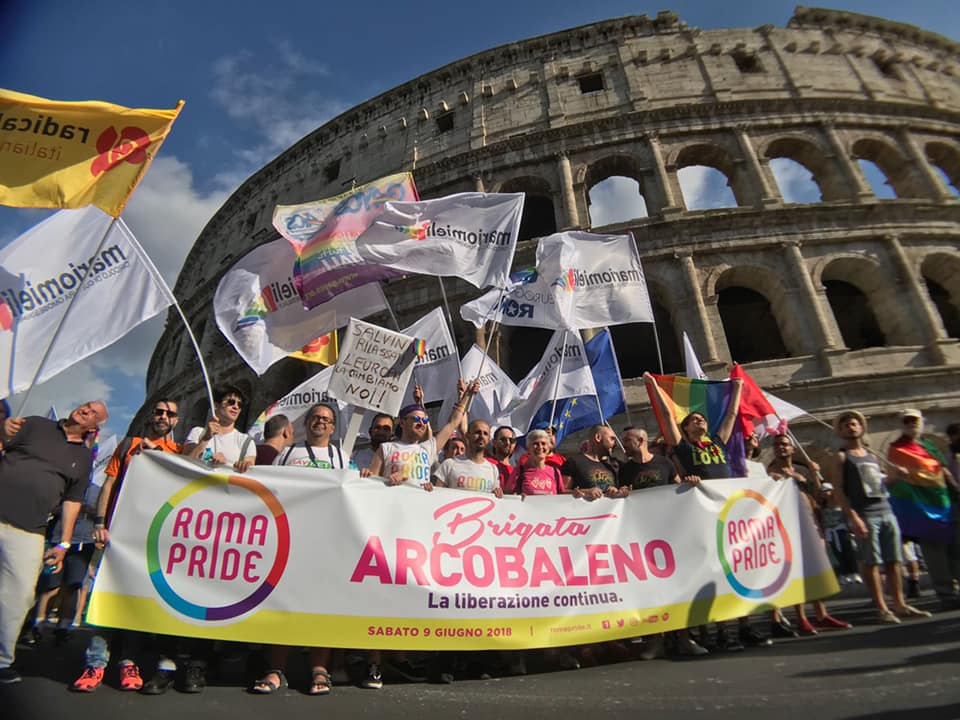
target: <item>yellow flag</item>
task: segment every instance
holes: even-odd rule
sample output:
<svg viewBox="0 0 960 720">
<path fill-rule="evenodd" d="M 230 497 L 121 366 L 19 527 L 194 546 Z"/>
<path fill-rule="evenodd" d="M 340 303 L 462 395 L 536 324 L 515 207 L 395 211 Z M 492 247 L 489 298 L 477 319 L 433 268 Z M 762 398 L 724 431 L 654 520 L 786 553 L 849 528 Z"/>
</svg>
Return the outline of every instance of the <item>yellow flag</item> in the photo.
<svg viewBox="0 0 960 720">
<path fill-rule="evenodd" d="M 333 331 L 310 342 L 299 351 L 290 354 L 290 357 L 317 363 L 329 366 L 337 362 L 338 354 L 338 341 L 336 331 Z"/>
<path fill-rule="evenodd" d="M 118 217 L 161 145 L 183 105 L 183 100 L 172 110 L 132 109 L 100 101 L 62 102 L 0 89 L 0 205 L 40 208 L 80 208 L 92 204 L 114 217 Z"/>
</svg>

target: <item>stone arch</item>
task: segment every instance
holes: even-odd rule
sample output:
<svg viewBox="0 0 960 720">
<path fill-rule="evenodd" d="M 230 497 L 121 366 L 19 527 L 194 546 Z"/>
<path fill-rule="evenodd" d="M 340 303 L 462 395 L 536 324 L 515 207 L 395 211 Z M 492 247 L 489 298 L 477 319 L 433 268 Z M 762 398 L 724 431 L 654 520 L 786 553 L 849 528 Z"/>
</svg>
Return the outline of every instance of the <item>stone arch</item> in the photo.
<svg viewBox="0 0 960 720">
<path fill-rule="evenodd" d="M 828 300 L 845 344 L 850 349 L 861 349 L 867 347 L 910 344 L 916 333 L 909 330 L 915 323 L 897 302 L 898 293 L 891 289 L 892 278 L 886 276 L 877 261 L 864 255 L 851 254 L 830 259 L 821 268 L 818 281 L 825 287 Z"/>
<path fill-rule="evenodd" d="M 664 373 L 683 373 L 683 356 L 681 351 L 674 317 L 676 309 L 670 301 L 671 295 L 668 288 L 656 282 L 652 282 L 648 276 L 647 284 L 656 323 L 656 334 L 652 323 L 631 323 L 609 327 L 622 378 L 633 378 L 640 377 L 644 371 L 660 372 L 655 338 L 659 337 Z"/>
<path fill-rule="evenodd" d="M 855 159 L 871 162 L 882 172 L 897 198 L 918 198 L 923 196 L 922 188 L 919 187 L 909 163 L 903 155 L 888 141 L 875 138 L 861 138 L 853 143 L 851 150 Z"/>
<path fill-rule="evenodd" d="M 944 142 L 932 141 L 925 144 L 925 151 L 928 161 L 940 172 L 941 176 L 948 188 L 955 194 L 960 195 L 960 149 L 950 144 Z"/>
<path fill-rule="evenodd" d="M 518 240 L 526 240 L 545 236 L 556 232 L 557 228 L 556 210 L 554 204 L 555 194 L 548 181 L 536 176 L 519 176 L 508 180 L 502 183 L 497 191 L 505 193 L 522 192 L 526 193 Z"/>
<path fill-rule="evenodd" d="M 786 295 L 783 291 L 783 283 L 778 281 L 772 268 L 738 265 L 717 273 L 713 280 L 712 294 L 716 296 L 718 310 L 732 361 L 743 363 L 801 355 L 799 332 L 787 321 L 790 316 Z M 794 341 L 788 346 L 787 338 Z"/>
<path fill-rule="evenodd" d="M 747 206 L 751 204 L 750 188 L 744 174 L 738 171 L 737 166 L 729 152 L 721 146 L 711 143 L 696 143 L 680 148 L 670 165 L 676 168 L 680 182 L 684 205 L 689 210 L 702 209 L 706 207 L 722 207 L 727 205 L 701 206 L 690 197 L 679 174 L 684 169 L 694 167 L 711 168 L 724 176 L 728 187 L 732 193 L 736 206 Z"/>
<path fill-rule="evenodd" d="M 583 186 L 591 227 L 598 227 L 649 216 L 647 196 L 647 191 L 639 162 L 632 156 L 618 154 L 604 157 L 590 164 L 583 173 Z M 620 208 L 598 208 L 600 200 L 609 205 L 615 202 Z M 602 196 L 598 194 L 597 190 L 603 192 Z M 635 181 L 636 189 L 632 188 Z"/>
<path fill-rule="evenodd" d="M 939 313 L 947 335 L 954 338 L 960 338 L 960 255 L 937 252 L 924 257 L 920 270 L 930 296 Z"/>
<path fill-rule="evenodd" d="M 769 161 L 782 158 L 791 160 L 802 166 L 811 174 L 813 183 L 818 187 L 822 201 L 844 200 L 849 198 L 850 193 L 842 176 L 835 164 L 829 159 L 823 149 L 807 138 L 794 135 L 789 135 L 773 139 L 760 151 Z M 781 178 L 777 178 L 778 184 Z M 780 194 L 783 195 L 783 187 Z"/>
</svg>

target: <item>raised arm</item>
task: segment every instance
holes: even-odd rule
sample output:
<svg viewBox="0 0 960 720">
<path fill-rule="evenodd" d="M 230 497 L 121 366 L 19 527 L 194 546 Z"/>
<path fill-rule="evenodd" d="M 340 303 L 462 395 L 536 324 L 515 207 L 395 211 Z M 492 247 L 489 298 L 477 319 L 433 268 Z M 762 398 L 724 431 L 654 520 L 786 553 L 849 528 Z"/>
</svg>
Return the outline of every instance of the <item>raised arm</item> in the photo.
<svg viewBox="0 0 960 720">
<path fill-rule="evenodd" d="M 663 418 L 664 425 L 662 429 L 666 443 L 671 446 L 676 446 L 682 438 L 680 428 L 678 427 L 661 389 L 653 376 L 646 371 L 643 375 L 643 379 L 648 389 L 658 417 Z"/>
<path fill-rule="evenodd" d="M 443 447 L 454 431 L 461 427 L 467 428 L 467 414 L 466 409 L 469 399 L 479 391 L 479 384 L 475 381 L 459 393 L 459 398 L 452 411 L 448 421 L 436 434 L 436 446 L 438 449 Z"/>
<path fill-rule="evenodd" d="M 742 378 L 736 378 L 732 380 L 734 387 L 727 409 L 716 433 L 716 439 L 725 445 L 728 441 L 732 433 L 737 416 L 742 392 L 743 382 Z"/>
</svg>

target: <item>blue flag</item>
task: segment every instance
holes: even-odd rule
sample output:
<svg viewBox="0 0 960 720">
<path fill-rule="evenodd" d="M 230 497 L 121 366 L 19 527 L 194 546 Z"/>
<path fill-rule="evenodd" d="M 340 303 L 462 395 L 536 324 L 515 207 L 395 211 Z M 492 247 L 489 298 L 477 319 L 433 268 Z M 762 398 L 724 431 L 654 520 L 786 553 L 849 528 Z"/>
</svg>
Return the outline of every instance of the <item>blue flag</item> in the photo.
<svg viewBox="0 0 960 720">
<path fill-rule="evenodd" d="M 545 428 L 553 424 L 557 429 L 557 444 L 567 435 L 602 422 L 607 418 L 626 411 L 626 405 L 621 378 L 609 330 L 605 329 L 583 344 L 599 398 L 600 405 L 598 410 L 597 398 L 589 395 L 558 400 L 552 422 L 550 422 L 552 403 L 543 404 L 534 417 L 530 428 Z"/>
</svg>

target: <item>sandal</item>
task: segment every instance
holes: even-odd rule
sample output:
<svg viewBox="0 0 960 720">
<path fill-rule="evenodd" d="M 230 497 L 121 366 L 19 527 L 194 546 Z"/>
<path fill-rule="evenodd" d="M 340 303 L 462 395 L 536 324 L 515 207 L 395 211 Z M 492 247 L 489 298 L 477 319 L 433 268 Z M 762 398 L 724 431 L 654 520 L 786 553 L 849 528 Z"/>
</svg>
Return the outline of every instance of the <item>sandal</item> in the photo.
<svg viewBox="0 0 960 720">
<path fill-rule="evenodd" d="M 314 696 L 330 694 L 332 688 L 332 679 L 330 674 L 325 670 L 320 670 L 316 669 L 312 671 L 312 682 L 306 694 Z"/>
<path fill-rule="evenodd" d="M 272 694 L 280 690 L 288 687 L 287 679 L 282 671 L 275 669 L 271 669 L 266 672 L 264 676 L 253 683 L 248 692 L 254 694 Z M 271 675 L 276 675 L 279 680 L 279 684 L 269 679 Z"/>
</svg>

